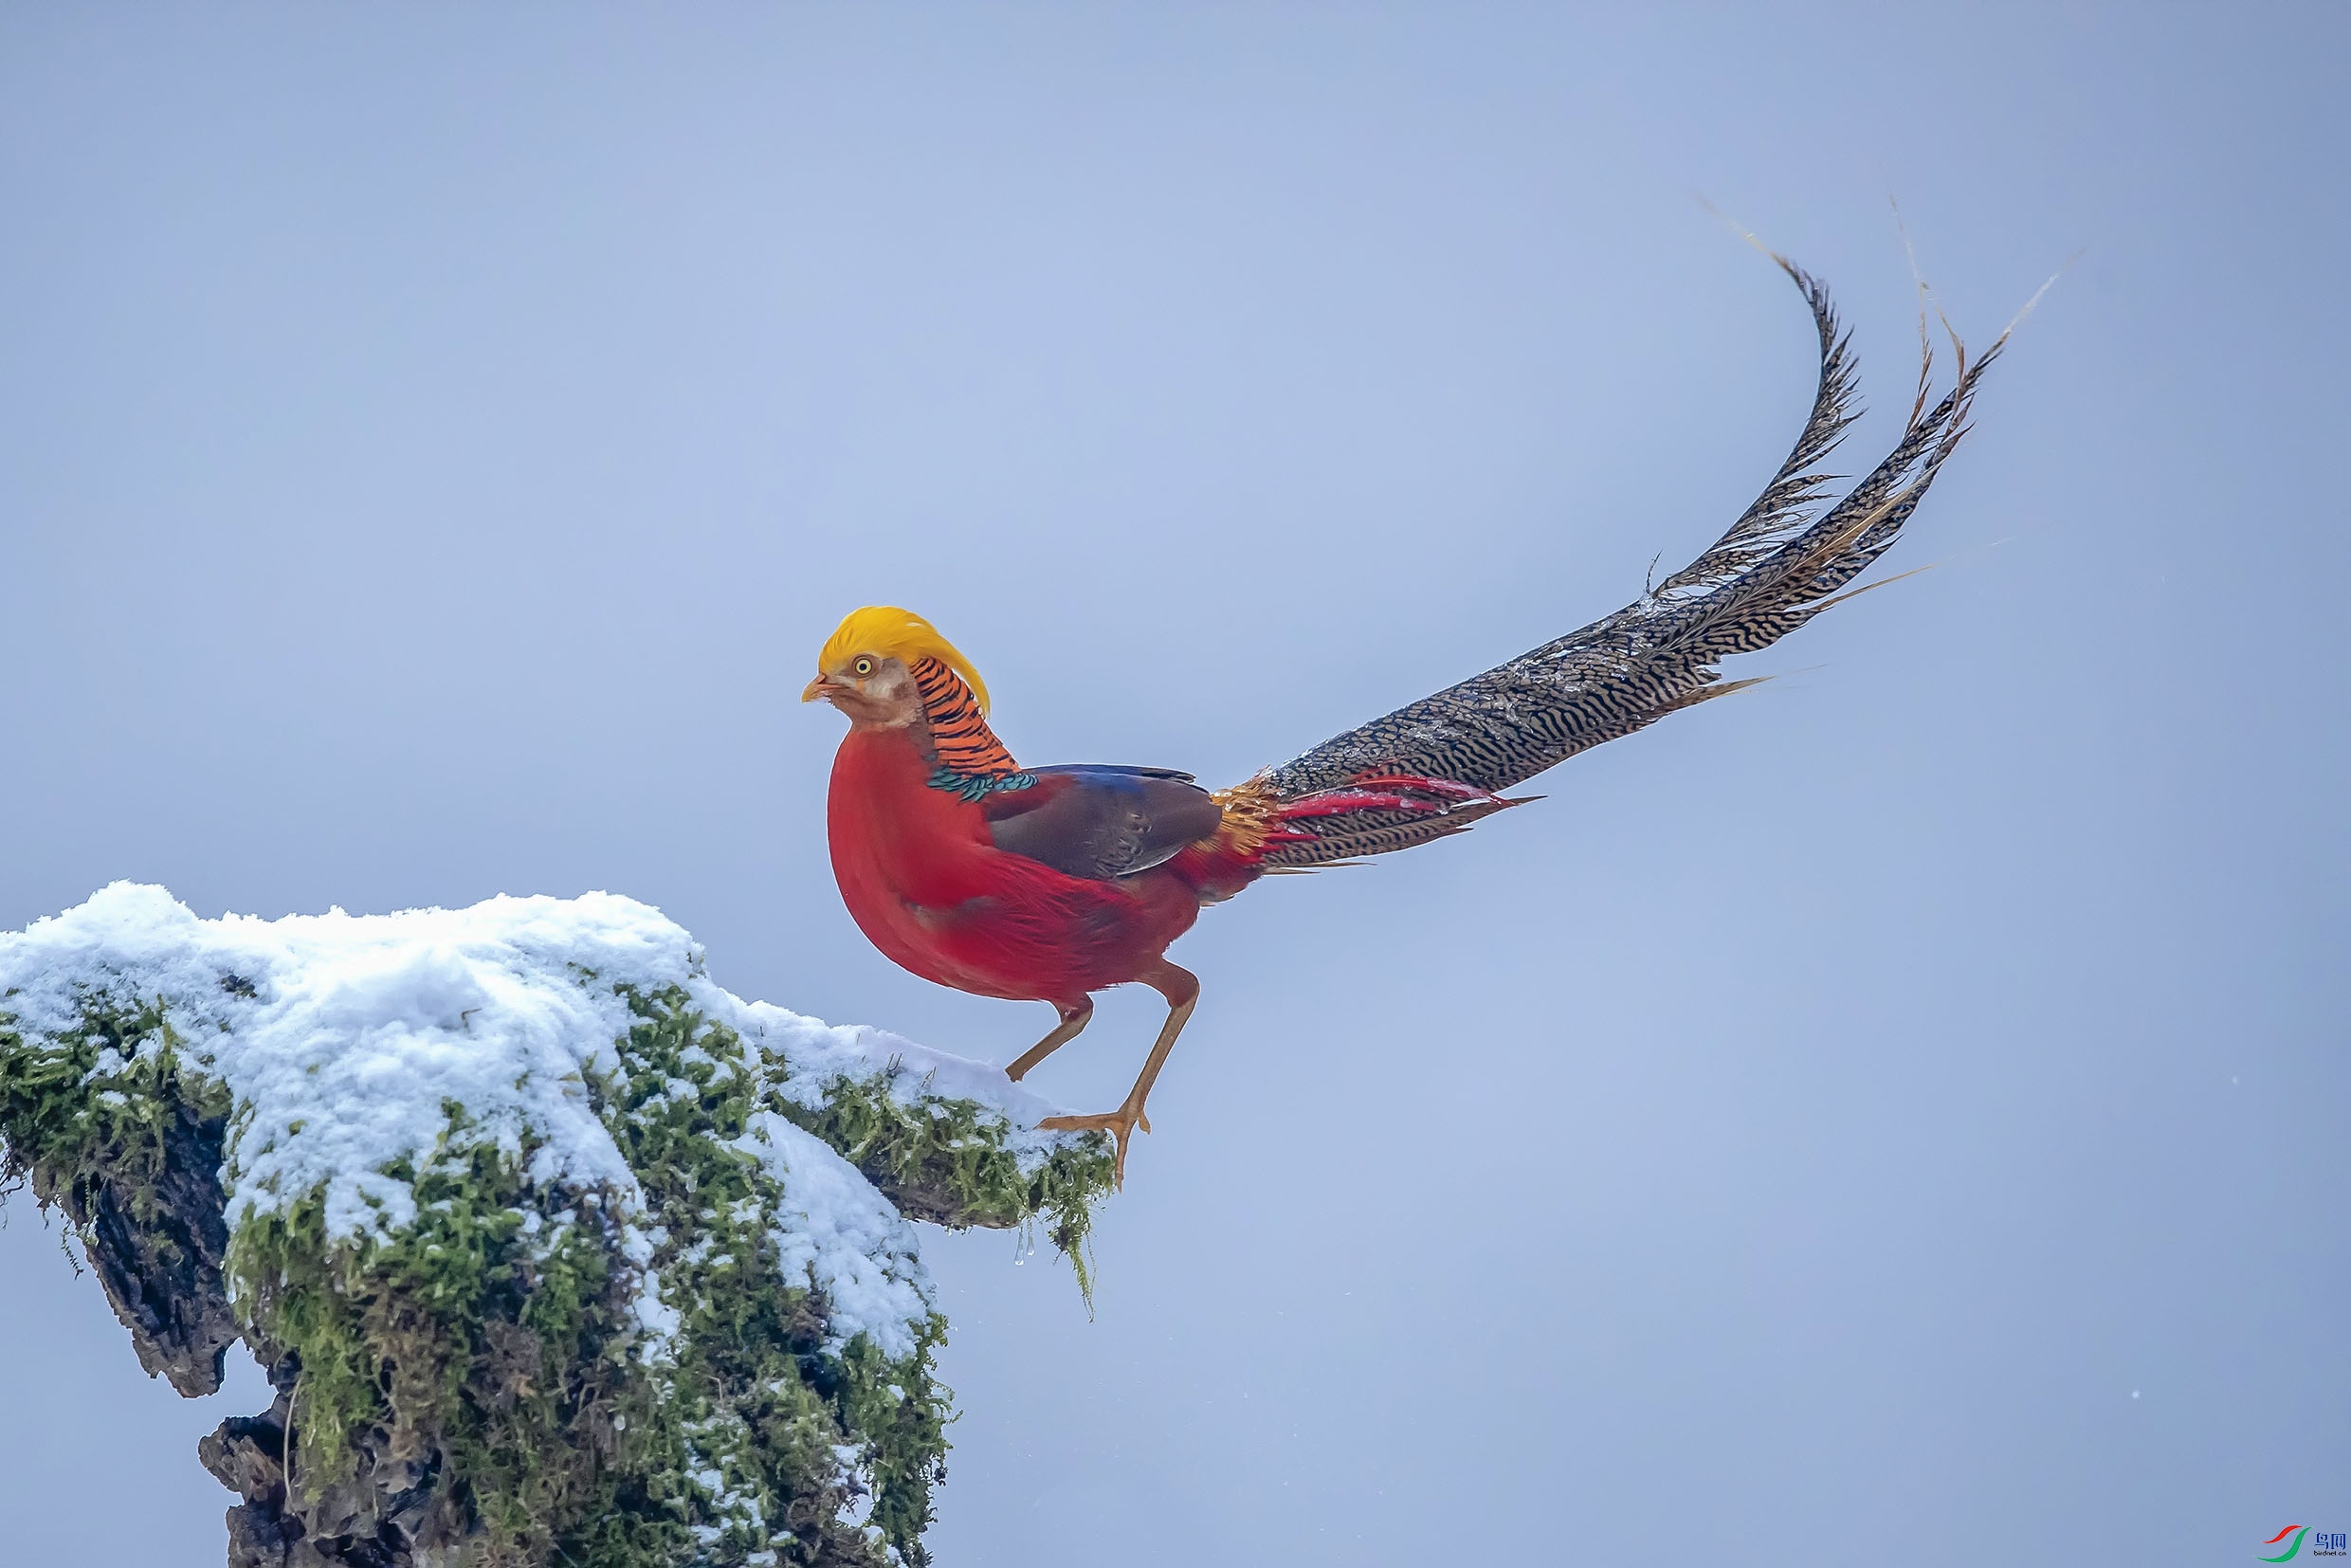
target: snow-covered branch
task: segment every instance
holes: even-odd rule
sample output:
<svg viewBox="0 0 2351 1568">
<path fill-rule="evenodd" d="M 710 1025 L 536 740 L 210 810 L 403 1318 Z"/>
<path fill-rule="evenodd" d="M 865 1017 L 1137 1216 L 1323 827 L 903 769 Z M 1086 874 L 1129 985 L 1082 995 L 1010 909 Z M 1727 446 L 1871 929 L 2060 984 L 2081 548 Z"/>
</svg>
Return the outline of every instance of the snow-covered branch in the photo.
<svg viewBox="0 0 2351 1568">
<path fill-rule="evenodd" d="M 73 911 L 0 939 L 0 1129 L 7 1176 L 64 1213 L 147 1369 L 191 1396 L 217 1389 L 228 1344 L 247 1342 L 280 1392 L 272 1411 L 207 1438 L 204 1462 L 246 1500 L 231 1516 L 231 1562 L 368 1564 L 919 1562 L 950 1410 L 930 1364 L 944 1329 L 908 1216 L 957 1227 L 1042 1224 L 1082 1272 L 1088 1209 L 1113 1182 L 1106 1140 L 1035 1130 L 1055 1108 L 986 1066 L 736 997 L 708 979 L 689 935 L 648 907 L 620 897 L 495 899 L 465 910 L 201 921 L 159 888 L 118 883 Z"/>
</svg>

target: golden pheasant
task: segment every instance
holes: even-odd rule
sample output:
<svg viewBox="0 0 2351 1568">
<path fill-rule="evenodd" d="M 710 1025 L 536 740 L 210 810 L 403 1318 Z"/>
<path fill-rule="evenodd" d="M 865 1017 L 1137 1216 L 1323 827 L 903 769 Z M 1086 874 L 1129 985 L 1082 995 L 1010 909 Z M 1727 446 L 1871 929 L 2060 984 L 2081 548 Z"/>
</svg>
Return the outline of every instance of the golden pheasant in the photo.
<svg viewBox="0 0 2351 1568">
<path fill-rule="evenodd" d="M 1231 789 L 1212 793 L 1171 769 L 1100 765 L 1021 768 L 987 725 L 988 690 L 972 665 L 924 619 L 902 609 L 869 607 L 850 613 L 824 645 L 803 701 L 829 701 L 851 720 L 830 775 L 828 833 L 838 884 L 853 920 L 885 956 L 923 977 L 981 995 L 1052 1003 L 1058 1024 L 1007 1070 L 1016 1081 L 1086 1027 L 1095 991 L 1139 981 L 1165 996 L 1169 1013 L 1124 1103 L 1107 1114 L 1048 1118 L 1042 1126 L 1110 1132 L 1121 1175 L 1150 1090 L 1199 995 L 1197 978 L 1164 956 L 1200 913 L 1267 873 L 1327 866 L 1447 837 L 1516 802 L 1498 793 L 1586 749 L 1754 682 L 1721 680 L 1720 660 L 1765 647 L 1818 613 L 1888 548 L 1963 434 L 1977 381 L 2006 339 L 1973 363 L 1959 347 L 1954 386 L 1929 408 L 1926 378 L 1893 453 L 1816 519 L 1828 477 L 1813 470 L 1850 422 L 1855 369 L 1824 288 L 1781 258 L 1811 307 L 1820 344 L 1816 401 L 1792 453 L 1754 504 L 1698 559 L 1614 614 L 1320 745 Z"/>
</svg>

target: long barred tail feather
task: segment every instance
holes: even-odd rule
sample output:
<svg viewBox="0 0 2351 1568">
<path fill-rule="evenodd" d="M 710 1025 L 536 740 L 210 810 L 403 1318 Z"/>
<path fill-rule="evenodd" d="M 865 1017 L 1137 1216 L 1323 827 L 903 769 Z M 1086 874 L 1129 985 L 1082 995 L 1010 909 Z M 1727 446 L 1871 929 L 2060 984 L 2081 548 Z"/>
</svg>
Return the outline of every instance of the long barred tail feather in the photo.
<svg viewBox="0 0 2351 1568">
<path fill-rule="evenodd" d="M 1832 478 L 1816 468 L 1853 422 L 1857 370 L 1824 285 L 1783 257 L 1774 257 L 1805 296 L 1817 331 L 1820 359 L 1815 402 L 1789 457 L 1752 505 L 1711 548 L 1623 610 L 1492 669 L 1327 741 L 1227 795 L 1248 798 L 1251 844 L 1229 848 L 1260 870 L 1302 869 L 1398 849 L 1463 830 L 1479 818 L 1515 803 L 1498 793 L 1583 750 L 1642 728 L 1671 713 L 1757 683 L 1721 679 L 1722 659 L 1765 648 L 1844 597 L 1847 585 L 1886 553 L 1966 431 L 1978 382 L 2008 338 L 1972 361 L 1954 336 L 1955 383 L 1929 406 L 1932 349 L 1923 354 L 1919 396 L 1896 448 L 1817 518 Z"/>
</svg>

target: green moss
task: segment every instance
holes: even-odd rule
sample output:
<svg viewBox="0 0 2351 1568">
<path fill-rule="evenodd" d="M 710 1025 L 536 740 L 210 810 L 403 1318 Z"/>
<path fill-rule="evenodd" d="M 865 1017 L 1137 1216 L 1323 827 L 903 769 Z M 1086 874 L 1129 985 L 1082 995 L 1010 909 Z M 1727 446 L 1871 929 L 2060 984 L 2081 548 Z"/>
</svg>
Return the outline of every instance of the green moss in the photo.
<svg viewBox="0 0 2351 1568">
<path fill-rule="evenodd" d="M 43 1207 L 62 1206 L 74 1215 L 87 1214 L 100 1184 L 111 1182 L 123 1194 L 133 1218 L 145 1224 L 156 1221 L 168 1139 L 185 1117 L 214 1124 L 225 1121 L 231 1107 L 226 1087 L 188 1068 L 181 1042 L 157 1001 L 119 1002 L 96 993 L 84 996 L 82 1019 L 73 1029 L 29 1047 L 1 1012 L 0 1015 L 0 1182 L 30 1185 Z"/>
<path fill-rule="evenodd" d="M 932 1376 L 931 1358 L 946 1328 L 935 1313 L 920 1327 L 912 1353 L 891 1359 L 862 1334 L 836 1352 L 828 1351 L 824 1304 L 803 1284 L 784 1278 L 771 1218 L 784 1198 L 766 1164 L 738 1144 L 772 1097 L 762 1067 L 735 1031 L 703 1019 L 682 991 L 621 990 L 638 1022 L 616 1047 L 617 1070 L 592 1083 L 592 1093 L 644 1187 L 662 1299 L 680 1318 L 668 1347 L 658 1420 L 676 1446 L 676 1472 L 697 1478 L 686 1489 L 690 1522 L 721 1560 L 738 1560 L 789 1531 L 789 1560 L 879 1560 L 868 1532 L 842 1522 L 858 1501 L 835 1449 L 853 1449 L 869 1480 L 872 1532 L 910 1562 L 926 1561 L 919 1538 L 931 1518 L 930 1488 L 943 1472 L 948 1395 Z"/>
<path fill-rule="evenodd" d="M 501 1142 L 452 1103 L 431 1151 L 384 1169 L 415 1202 L 365 1237 L 329 1237 L 322 1188 L 231 1217 L 225 1267 L 239 1328 L 264 1360 L 298 1370 L 291 1412 L 293 1491 L 318 1532 L 336 1493 L 411 1472 L 436 1517 L 420 1526 L 484 1568 L 554 1561 L 592 1568 L 681 1568 L 689 1563 L 920 1564 L 953 1410 L 932 1364 L 947 1325 L 935 1312 L 914 1325 L 912 1349 L 892 1358 L 865 1334 L 839 1341 L 820 1291 L 784 1274 L 774 1226 L 786 1195 L 749 1135 L 759 1112 L 780 1115 L 842 1153 L 909 1213 L 952 1225 L 1027 1225 L 1042 1214 L 1081 1272 L 1089 1206 L 1114 1184 L 1107 1140 L 1067 1140 L 1024 1171 L 1002 1116 L 888 1071 L 829 1080 L 813 1106 L 783 1063 L 695 1012 L 685 992 L 619 989 L 634 1021 L 586 1091 L 638 1178 L 639 1194 L 532 1180 L 533 1139 Z M 163 1005 L 91 994 L 75 1030 L 31 1043 L 0 1021 L 0 1173 L 78 1217 L 105 1185 L 160 1247 L 188 1183 L 165 1189 L 163 1165 L 173 1129 L 240 1130 L 228 1092 L 167 1022 Z M 643 1334 L 639 1302 L 649 1292 L 675 1321 L 665 1336 Z"/>
<path fill-rule="evenodd" d="M 903 1070 L 882 1070 L 860 1078 L 837 1074 L 823 1081 L 818 1105 L 771 1090 L 768 1106 L 842 1153 L 903 1212 L 951 1228 L 1028 1226 L 1042 1215 L 1053 1245 L 1069 1259 L 1091 1308 L 1091 1206 L 1116 1189 L 1113 1143 L 1103 1133 L 1065 1140 L 1043 1160 L 1028 1170 L 1005 1140 L 1010 1126 L 1001 1115 L 974 1102 L 929 1093 L 927 1082 L 908 1085 Z"/>
<path fill-rule="evenodd" d="M 536 1185 L 525 1177 L 534 1143 L 510 1153 L 481 1138 L 460 1106 L 447 1106 L 447 1127 L 422 1164 L 394 1163 L 384 1174 L 413 1184 L 415 1219 L 363 1241 L 327 1238 L 320 1191 L 269 1212 L 246 1215 L 231 1235 L 228 1270 L 240 1317 L 257 1340 L 299 1358 L 294 1412 L 293 1486 L 314 1499 L 364 1464 L 420 1462 L 434 1454 L 451 1479 L 452 1534 L 478 1525 L 483 1564 L 542 1562 L 561 1524 L 602 1496 L 629 1397 L 631 1271 L 619 1259 L 613 1193 Z"/>
</svg>

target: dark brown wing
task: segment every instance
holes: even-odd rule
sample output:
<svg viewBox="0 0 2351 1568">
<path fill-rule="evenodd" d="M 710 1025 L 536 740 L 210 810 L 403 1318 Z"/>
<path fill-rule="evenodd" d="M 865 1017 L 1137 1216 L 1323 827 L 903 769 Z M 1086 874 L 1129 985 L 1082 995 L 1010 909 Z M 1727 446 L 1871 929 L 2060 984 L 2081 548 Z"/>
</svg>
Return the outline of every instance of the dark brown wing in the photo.
<svg viewBox="0 0 2351 1568">
<path fill-rule="evenodd" d="M 1108 881 L 1159 865 L 1189 845 L 1213 835 L 1222 821 L 1221 808 L 1189 775 L 1170 770 L 1103 765 L 1078 765 L 1027 769 L 1037 782 L 1025 789 L 991 793 L 982 803 L 995 846 L 1074 876 Z"/>
</svg>

